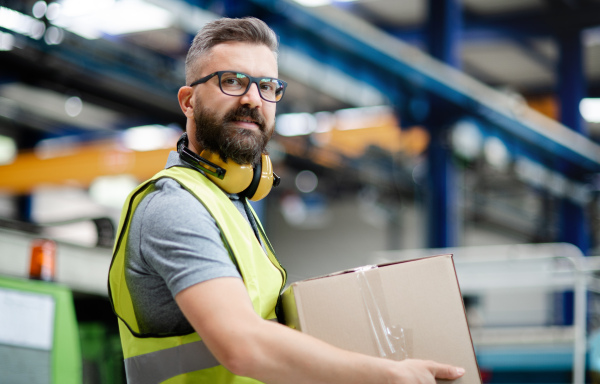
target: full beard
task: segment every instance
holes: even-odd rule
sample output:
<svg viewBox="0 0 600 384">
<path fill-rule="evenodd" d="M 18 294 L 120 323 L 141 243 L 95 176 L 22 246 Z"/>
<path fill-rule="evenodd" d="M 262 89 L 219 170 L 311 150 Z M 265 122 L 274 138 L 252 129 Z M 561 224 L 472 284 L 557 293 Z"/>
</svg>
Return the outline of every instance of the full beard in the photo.
<svg viewBox="0 0 600 384">
<path fill-rule="evenodd" d="M 267 127 L 264 119 L 256 109 L 252 109 L 246 106 L 241 106 L 228 112 L 220 119 L 214 114 L 201 107 L 194 109 L 194 116 L 196 127 L 195 138 L 202 148 L 219 154 L 224 161 L 230 159 L 239 164 L 258 164 L 261 160 L 261 155 L 266 152 L 266 146 L 271 136 L 274 127 Z M 256 121 L 259 131 L 234 127 L 234 122 L 246 118 Z"/>
</svg>

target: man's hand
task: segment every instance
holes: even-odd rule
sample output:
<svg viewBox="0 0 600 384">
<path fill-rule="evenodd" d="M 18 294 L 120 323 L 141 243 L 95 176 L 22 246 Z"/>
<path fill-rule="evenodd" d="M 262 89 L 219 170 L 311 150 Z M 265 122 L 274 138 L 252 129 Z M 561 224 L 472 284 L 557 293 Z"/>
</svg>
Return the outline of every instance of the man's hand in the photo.
<svg viewBox="0 0 600 384">
<path fill-rule="evenodd" d="M 395 364 L 392 374 L 394 378 L 391 382 L 395 384 L 436 384 L 435 378 L 439 379 L 454 380 L 459 378 L 464 375 L 464 369 L 455 367 L 450 365 L 442 364 L 433 361 L 423 360 L 407 359 Z"/>
</svg>

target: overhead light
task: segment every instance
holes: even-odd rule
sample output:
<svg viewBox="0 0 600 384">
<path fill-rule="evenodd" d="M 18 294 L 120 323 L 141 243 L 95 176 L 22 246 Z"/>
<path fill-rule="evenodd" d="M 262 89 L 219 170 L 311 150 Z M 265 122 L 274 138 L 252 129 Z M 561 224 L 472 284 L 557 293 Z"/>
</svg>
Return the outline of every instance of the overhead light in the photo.
<svg viewBox="0 0 600 384">
<path fill-rule="evenodd" d="M 6 28 L 15 32 L 35 39 L 39 39 L 44 35 L 45 29 L 45 24 L 41 21 L 29 16 L 8 8 L 0 6 L 0 27 Z"/>
<path fill-rule="evenodd" d="M 17 153 L 17 147 L 15 141 L 11 138 L 6 136 L 0 135 L 0 165 L 10 164 L 14 159 Z"/>
<path fill-rule="evenodd" d="M 169 11 L 141 0 L 62 0 L 57 3 L 60 4 L 60 10 L 57 15 L 52 21 L 55 25 L 62 27 L 85 38 L 92 39 L 100 38 L 103 34 L 114 35 L 167 28 L 172 24 L 174 17 Z"/>
<path fill-rule="evenodd" d="M 455 152 L 468 160 L 473 160 L 480 155 L 483 143 L 483 135 L 475 123 L 467 120 L 461 120 L 453 126 L 451 133 L 451 142 Z"/>
<path fill-rule="evenodd" d="M 54 2 L 47 6 L 48 7 L 45 14 L 46 18 L 51 21 L 55 20 L 58 16 L 60 12 L 61 7 L 59 3 Z"/>
<path fill-rule="evenodd" d="M 170 148 L 174 148 L 180 132 L 176 129 L 160 125 L 146 125 L 127 129 L 123 134 L 123 143 L 128 148 L 137 151 L 146 151 Z"/>
<path fill-rule="evenodd" d="M 343 2 L 352 2 L 357 0 L 293 0 L 297 3 L 307 7 L 315 7 L 320 6 L 327 5 L 338 2 L 342 3 Z"/>
<path fill-rule="evenodd" d="M 13 34 L 0 32 L 0 51 L 11 51 L 14 46 L 14 38 Z"/>
<path fill-rule="evenodd" d="M 127 1 L 122 1 L 118 2 L 111 12 L 104 15 L 106 17 L 101 24 L 103 31 L 111 35 L 116 35 L 151 30 L 163 29 L 168 27 L 172 24 L 173 16 L 169 11 L 154 5 L 138 0 L 131 0 Z"/>
<path fill-rule="evenodd" d="M 101 176 L 96 178 L 92 183 L 89 189 L 89 193 L 92 200 L 99 204 L 109 207 L 116 208 L 121 208 L 129 193 L 138 185 L 138 181 L 133 176 L 127 175 L 115 175 L 111 176 Z"/>
<path fill-rule="evenodd" d="M 276 127 L 277 132 L 283 136 L 290 136 L 307 135 L 314 132 L 321 133 L 330 131 L 334 128 L 341 131 L 349 130 L 362 129 L 393 124 L 396 125 L 395 117 L 392 110 L 389 106 L 381 105 L 376 106 L 362 107 L 342 109 L 333 113 L 327 112 L 319 112 L 315 114 L 303 113 L 297 113 L 281 114 L 277 116 Z"/>
<path fill-rule="evenodd" d="M 277 117 L 276 124 L 276 129 L 279 134 L 283 136 L 296 136 L 309 134 L 315 131 L 317 124 L 317 122 L 314 115 L 307 113 L 292 113 L 288 114 L 282 114 Z"/>
<path fill-rule="evenodd" d="M 510 155 L 508 150 L 505 144 L 499 138 L 495 137 L 490 137 L 485 140 L 483 149 L 485 158 L 490 165 L 499 170 L 506 170 L 510 163 Z"/>
<path fill-rule="evenodd" d="M 580 112 L 583 118 L 587 121 L 593 123 L 600 123 L 600 98 L 585 98 L 580 102 L 579 109 L 580 107 Z"/>
<path fill-rule="evenodd" d="M 342 109 L 335 112 L 336 124 L 336 128 L 339 130 L 350 130 L 370 128 L 370 127 L 390 124 L 395 117 L 391 108 L 385 105 L 378 105 L 374 106 L 360 107 Z M 392 124 L 396 124 L 395 120 Z"/>
<path fill-rule="evenodd" d="M 46 12 L 48 7 L 46 2 L 44 1 L 37 1 L 33 6 L 32 10 L 32 14 L 37 18 L 40 19 L 44 16 Z"/>
<path fill-rule="evenodd" d="M 52 26 L 47 29 L 45 34 L 44 37 L 45 42 L 49 45 L 56 45 L 60 44 L 63 40 L 64 38 L 64 34 L 62 29 L 54 26 Z"/>
<path fill-rule="evenodd" d="M 331 0 L 293 0 L 296 2 L 301 5 L 308 7 L 313 7 L 326 5 L 331 4 Z"/>
<path fill-rule="evenodd" d="M 83 105 L 82 101 L 79 97 L 75 96 L 71 96 L 73 97 L 68 98 L 65 103 L 65 111 L 69 116 L 74 117 L 78 116 L 82 111 L 83 107 Z"/>
<path fill-rule="evenodd" d="M 313 192 L 316 188 L 318 184 L 318 179 L 317 175 L 313 172 L 309 170 L 303 170 L 296 175 L 295 182 L 296 188 L 301 192 L 305 193 L 309 193 Z"/>
</svg>

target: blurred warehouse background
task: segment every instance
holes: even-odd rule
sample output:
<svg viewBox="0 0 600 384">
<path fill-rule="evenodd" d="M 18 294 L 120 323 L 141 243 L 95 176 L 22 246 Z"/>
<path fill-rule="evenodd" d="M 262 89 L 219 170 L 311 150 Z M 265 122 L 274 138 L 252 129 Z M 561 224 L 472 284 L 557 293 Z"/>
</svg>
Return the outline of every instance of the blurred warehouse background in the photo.
<svg viewBox="0 0 600 384">
<path fill-rule="evenodd" d="M 106 277 L 122 202 L 135 186 L 162 168 L 185 124 L 175 95 L 184 82 L 184 58 L 193 35 L 208 21 L 221 16 L 255 16 L 267 22 L 280 36 L 280 77 L 289 83 L 284 100 L 278 104 L 276 133 L 269 148 L 282 184 L 255 206 L 291 282 L 349 268 L 447 252 L 454 253 L 483 380 L 492 383 L 539 383 L 597 382 L 600 369 L 600 342 L 595 338 L 600 312 L 596 283 L 600 239 L 600 0 L 56 0 L 0 0 L 0 280 L 28 277 L 32 241 L 42 237 L 56 242 L 56 280 L 73 294 L 86 383 L 122 383 L 114 319 L 106 297 Z M 0 331 L 0 354 L 7 336 Z"/>
</svg>

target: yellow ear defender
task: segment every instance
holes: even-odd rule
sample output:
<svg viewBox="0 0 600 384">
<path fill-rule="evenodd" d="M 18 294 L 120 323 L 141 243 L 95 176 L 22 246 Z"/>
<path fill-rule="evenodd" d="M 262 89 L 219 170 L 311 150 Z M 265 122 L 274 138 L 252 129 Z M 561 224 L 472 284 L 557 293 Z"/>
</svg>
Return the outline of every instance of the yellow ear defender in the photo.
<svg viewBox="0 0 600 384">
<path fill-rule="evenodd" d="M 222 160 L 219 154 L 206 150 L 202 151 L 200 156 L 187 148 L 187 135 L 185 132 L 179 140 L 177 145 L 180 158 L 195 169 L 201 171 L 213 182 L 227 193 L 236 193 L 246 197 L 251 200 L 257 201 L 267 196 L 273 187 L 279 185 L 280 179 L 273 171 L 272 163 L 268 155 L 262 154 L 261 159 L 261 163 L 255 167 L 249 164 L 239 164 L 230 160 L 226 162 Z"/>
</svg>

